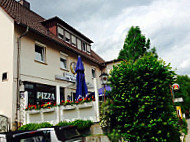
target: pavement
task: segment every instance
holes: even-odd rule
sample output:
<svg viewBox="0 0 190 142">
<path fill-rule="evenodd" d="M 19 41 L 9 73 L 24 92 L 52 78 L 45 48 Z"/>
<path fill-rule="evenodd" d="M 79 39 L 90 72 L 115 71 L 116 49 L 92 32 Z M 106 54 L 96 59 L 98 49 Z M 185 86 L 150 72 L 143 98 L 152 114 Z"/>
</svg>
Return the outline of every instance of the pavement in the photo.
<svg viewBox="0 0 190 142">
<path fill-rule="evenodd" d="M 187 119 L 188 127 L 188 134 L 186 136 L 186 142 L 190 142 L 190 119 Z"/>
</svg>

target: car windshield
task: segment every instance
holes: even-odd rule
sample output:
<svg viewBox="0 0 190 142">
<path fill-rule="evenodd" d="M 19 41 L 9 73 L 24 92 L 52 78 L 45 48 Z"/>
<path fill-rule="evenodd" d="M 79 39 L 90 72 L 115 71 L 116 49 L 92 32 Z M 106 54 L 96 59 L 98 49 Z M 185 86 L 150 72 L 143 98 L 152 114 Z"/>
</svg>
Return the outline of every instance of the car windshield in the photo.
<svg viewBox="0 0 190 142">
<path fill-rule="evenodd" d="M 69 128 L 61 129 L 62 130 L 57 129 L 56 132 L 58 139 L 59 140 L 67 140 L 77 137 L 81 136 L 80 135 L 78 131 L 75 127 L 67 127 Z"/>
</svg>

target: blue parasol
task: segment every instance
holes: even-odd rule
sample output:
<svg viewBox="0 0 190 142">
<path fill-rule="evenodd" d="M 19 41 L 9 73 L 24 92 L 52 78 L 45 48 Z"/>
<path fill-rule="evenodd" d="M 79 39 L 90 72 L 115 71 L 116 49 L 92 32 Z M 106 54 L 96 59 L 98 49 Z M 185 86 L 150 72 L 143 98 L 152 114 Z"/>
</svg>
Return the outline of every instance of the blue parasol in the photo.
<svg viewBox="0 0 190 142">
<path fill-rule="evenodd" d="M 76 88 L 76 97 L 75 99 L 77 100 L 84 97 L 87 97 L 88 91 L 87 86 L 85 80 L 84 67 L 80 56 L 78 56 L 78 59 L 75 71 L 77 73 L 76 80 L 76 85 L 77 83 Z"/>
</svg>

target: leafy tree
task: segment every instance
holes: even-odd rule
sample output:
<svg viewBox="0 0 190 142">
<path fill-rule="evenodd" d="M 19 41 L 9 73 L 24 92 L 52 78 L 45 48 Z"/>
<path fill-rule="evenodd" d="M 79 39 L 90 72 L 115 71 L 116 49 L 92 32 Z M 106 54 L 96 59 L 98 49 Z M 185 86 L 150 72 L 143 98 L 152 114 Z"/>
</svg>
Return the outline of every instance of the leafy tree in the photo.
<svg viewBox="0 0 190 142">
<path fill-rule="evenodd" d="M 140 57 L 135 61 L 123 61 L 112 69 L 110 80 L 112 88 L 109 103 L 110 104 L 109 111 L 106 112 L 109 117 L 108 122 L 110 122 L 111 127 L 110 128 L 116 132 L 118 132 L 127 140 L 131 142 L 180 142 L 180 137 L 178 121 L 176 114 L 175 109 L 172 102 L 169 85 L 173 83 L 173 79 L 175 74 L 171 69 L 170 65 L 166 65 L 163 60 L 159 60 L 152 54 L 150 53 Z"/>
<path fill-rule="evenodd" d="M 180 86 L 180 89 L 179 90 L 174 92 L 174 94 L 175 98 L 179 98 L 182 97 L 184 101 L 183 103 L 179 102 L 181 103 L 175 103 L 175 105 L 177 105 L 181 106 L 183 114 L 184 112 L 189 113 L 190 105 L 190 78 L 186 75 L 178 75 L 177 78 L 177 82 Z"/>
<path fill-rule="evenodd" d="M 120 51 L 118 59 L 123 59 L 129 61 L 127 60 L 132 60 L 134 61 L 145 54 L 145 53 L 150 52 L 154 53 L 154 54 L 157 58 L 156 49 L 154 48 L 150 50 L 149 51 L 150 47 L 150 39 L 146 39 L 146 37 L 145 36 L 141 34 L 141 31 L 139 27 L 138 26 L 134 27 L 132 26 L 129 31 L 124 42 L 123 49 Z"/>
</svg>

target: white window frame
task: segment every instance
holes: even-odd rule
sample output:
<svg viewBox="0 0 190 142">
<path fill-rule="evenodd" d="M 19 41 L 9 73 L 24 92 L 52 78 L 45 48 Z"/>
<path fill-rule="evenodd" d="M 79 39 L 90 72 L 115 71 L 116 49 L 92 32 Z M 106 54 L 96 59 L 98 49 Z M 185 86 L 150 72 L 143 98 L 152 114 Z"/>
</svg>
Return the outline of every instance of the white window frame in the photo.
<svg viewBox="0 0 190 142">
<path fill-rule="evenodd" d="M 63 39 L 64 39 L 64 33 L 64 29 L 60 26 L 58 24 L 57 29 L 57 34 L 58 38 Z M 63 37 L 58 36 L 61 35 L 63 36 Z M 61 30 L 62 30 L 62 34 L 60 31 Z M 59 30 L 59 29 L 60 29 L 60 30 Z"/>
<path fill-rule="evenodd" d="M 85 52 L 86 52 L 87 45 L 83 40 L 82 43 L 81 50 Z M 86 47 L 83 47 L 83 43 L 84 45 Z"/>
<path fill-rule="evenodd" d="M 79 39 L 77 39 L 77 48 L 80 50 L 82 50 L 82 41 Z"/>
<path fill-rule="evenodd" d="M 71 42 L 73 46 L 76 46 L 77 42 L 77 40 L 76 36 L 72 35 L 71 36 Z"/>
<path fill-rule="evenodd" d="M 65 30 L 65 41 L 69 43 L 71 42 L 71 36 L 70 38 L 71 33 L 69 31 Z M 68 38 L 68 42 L 67 40 Z"/>
<path fill-rule="evenodd" d="M 88 44 L 87 43 L 86 50 L 89 54 L 91 51 L 91 46 Z"/>
<path fill-rule="evenodd" d="M 68 55 L 60 51 L 60 68 L 64 70 L 68 70 Z M 61 59 L 65 60 L 66 64 L 66 66 L 65 64 L 66 68 L 63 68 L 61 65 Z"/>
<path fill-rule="evenodd" d="M 39 42 L 35 42 L 35 61 L 42 62 L 42 63 L 46 63 L 46 48 L 47 46 Z M 36 46 L 41 47 L 43 49 L 42 52 L 42 60 L 38 59 L 36 53 Z"/>
</svg>

